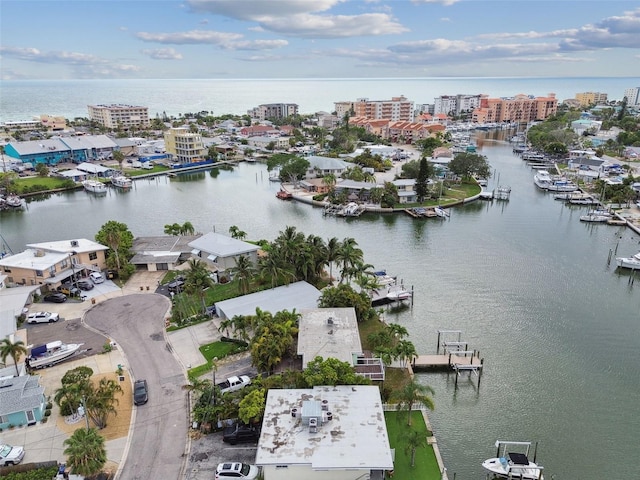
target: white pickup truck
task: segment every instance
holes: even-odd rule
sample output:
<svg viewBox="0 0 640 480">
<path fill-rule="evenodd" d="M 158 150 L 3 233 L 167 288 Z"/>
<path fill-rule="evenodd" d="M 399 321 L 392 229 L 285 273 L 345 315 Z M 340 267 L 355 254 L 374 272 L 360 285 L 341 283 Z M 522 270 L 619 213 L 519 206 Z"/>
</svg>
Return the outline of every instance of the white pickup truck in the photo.
<svg viewBox="0 0 640 480">
<path fill-rule="evenodd" d="M 222 394 L 239 390 L 243 388 L 251 383 L 251 379 L 245 375 L 240 376 L 233 376 L 228 378 L 224 381 L 216 384 Z"/>
</svg>

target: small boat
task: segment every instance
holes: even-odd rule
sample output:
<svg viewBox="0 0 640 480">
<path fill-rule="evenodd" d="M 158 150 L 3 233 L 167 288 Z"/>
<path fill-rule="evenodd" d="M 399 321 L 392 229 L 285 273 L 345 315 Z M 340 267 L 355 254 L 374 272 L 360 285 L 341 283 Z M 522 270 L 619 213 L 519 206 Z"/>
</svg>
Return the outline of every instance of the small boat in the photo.
<svg viewBox="0 0 640 480">
<path fill-rule="evenodd" d="M 437 216 L 441 218 L 447 218 L 450 216 L 450 212 L 443 208 L 439 206 L 438 206 L 433 209 Z"/>
<path fill-rule="evenodd" d="M 509 200 L 511 191 L 511 187 L 509 186 L 498 186 L 498 187 L 494 193 L 494 197 L 499 200 Z"/>
<path fill-rule="evenodd" d="M 581 221 L 586 222 L 605 223 L 611 220 L 613 216 L 611 213 L 603 210 L 591 210 L 587 215 L 583 215 L 579 217 Z"/>
<path fill-rule="evenodd" d="M 543 467 L 535 463 L 535 453 L 533 463 L 528 458 L 531 442 L 520 442 L 498 441 L 496 443 L 497 452 L 496 457 L 485 460 L 481 466 L 488 472 L 499 478 L 529 480 L 542 480 L 543 476 L 542 473 Z M 524 449 L 524 453 L 509 451 L 511 448 Z"/>
<path fill-rule="evenodd" d="M 4 205 L 11 208 L 19 208 L 23 206 L 23 202 L 22 198 L 17 195 L 13 194 L 9 194 L 4 200 Z"/>
<path fill-rule="evenodd" d="M 640 252 L 630 257 L 616 257 L 616 262 L 617 266 L 621 268 L 625 268 L 633 270 L 640 269 Z"/>
<path fill-rule="evenodd" d="M 31 349 L 30 354 L 26 361 L 29 368 L 34 368 L 36 369 L 48 367 L 63 361 L 75 354 L 83 344 L 65 344 L 61 341 L 55 341 L 42 345 L 36 346 Z"/>
<path fill-rule="evenodd" d="M 107 193 L 107 188 L 105 184 L 97 180 L 88 179 L 84 181 L 83 180 L 82 184 L 85 190 L 92 193 Z"/>
<path fill-rule="evenodd" d="M 568 201 L 572 199 L 587 198 L 587 197 L 591 198 L 589 196 L 581 193 L 571 192 L 565 192 L 561 193 L 558 193 L 553 195 L 554 200 L 559 200 Z"/>
<path fill-rule="evenodd" d="M 564 179 L 553 180 L 553 178 L 551 182 L 548 186 L 546 190 L 554 192 L 562 192 L 569 193 L 578 190 L 578 185 L 568 180 Z"/>
<path fill-rule="evenodd" d="M 293 194 L 284 190 L 280 190 L 276 193 L 276 197 L 283 200 L 288 200 L 293 198 Z"/>
<path fill-rule="evenodd" d="M 111 184 L 116 187 L 124 189 L 130 188 L 132 185 L 132 181 L 130 178 L 123 175 L 119 175 L 111 177 Z"/>
<path fill-rule="evenodd" d="M 549 186 L 552 182 L 551 176 L 547 170 L 538 170 L 534 177 L 534 184 L 539 188 L 543 190 L 547 190 Z"/>
<path fill-rule="evenodd" d="M 405 289 L 403 285 L 393 285 L 389 287 L 387 292 L 386 297 L 389 301 L 398 301 L 410 299 L 413 294 Z"/>
<path fill-rule="evenodd" d="M 374 277 L 378 285 L 382 286 L 386 286 L 395 284 L 396 282 L 396 277 L 391 276 L 387 274 L 385 270 L 382 270 L 374 272 Z"/>
<path fill-rule="evenodd" d="M 590 196 L 580 196 L 573 198 L 569 199 L 569 203 L 573 205 L 594 205 L 598 203 L 598 201 L 592 197 Z"/>
</svg>

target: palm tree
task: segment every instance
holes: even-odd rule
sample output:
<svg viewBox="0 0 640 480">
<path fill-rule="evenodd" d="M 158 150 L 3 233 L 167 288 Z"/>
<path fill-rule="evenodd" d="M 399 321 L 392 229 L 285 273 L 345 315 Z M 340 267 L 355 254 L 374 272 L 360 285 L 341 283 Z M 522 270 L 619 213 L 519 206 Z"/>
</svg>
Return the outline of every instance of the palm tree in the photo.
<svg viewBox="0 0 640 480">
<path fill-rule="evenodd" d="M 182 226 L 180 226 L 180 234 L 183 235 L 193 235 L 195 231 L 194 227 L 191 222 L 187 221 L 186 220 Z"/>
<path fill-rule="evenodd" d="M 363 251 L 357 246 L 357 242 L 352 238 L 345 238 L 342 242 L 337 254 L 336 260 L 342 267 L 342 275 L 341 282 L 350 277 L 354 266 L 359 263 L 363 263 Z"/>
<path fill-rule="evenodd" d="M 411 458 L 411 467 L 415 467 L 415 455 L 417 448 L 424 447 L 427 445 L 427 436 L 415 430 L 410 429 L 407 433 L 403 433 L 405 443 L 405 453 L 409 454 L 410 452 Z"/>
<path fill-rule="evenodd" d="M 400 360 L 403 367 L 406 367 L 406 363 L 412 359 L 417 356 L 417 352 L 413 343 L 409 341 L 405 340 L 400 340 L 393 350 L 395 354 Z"/>
<path fill-rule="evenodd" d="M 189 269 L 186 274 L 185 279 L 185 291 L 190 294 L 194 294 L 199 297 L 203 306 L 203 311 L 206 312 L 206 306 L 205 299 L 206 295 L 205 290 L 213 285 L 213 283 L 206 265 L 203 261 L 195 258 L 188 260 Z"/>
<path fill-rule="evenodd" d="M 92 393 L 86 397 L 85 406 L 87 414 L 97 427 L 101 429 L 107 426 L 107 419 L 110 414 L 117 415 L 116 405 L 120 402 L 115 396 L 116 393 L 121 393 L 122 389 L 116 381 L 111 379 L 102 378 L 97 387 Z"/>
<path fill-rule="evenodd" d="M 95 428 L 85 429 L 81 428 L 76 430 L 73 435 L 64 441 L 65 448 L 64 453 L 67 457 L 67 463 L 73 472 L 87 477 L 99 473 L 106 463 L 107 459 L 107 455 L 104 438 L 100 436 Z"/>
<path fill-rule="evenodd" d="M 260 276 L 264 279 L 270 278 L 271 282 L 271 287 L 274 288 L 278 285 L 279 278 L 283 278 L 286 283 L 288 284 L 290 280 L 295 279 L 295 273 L 291 271 L 291 266 L 280 261 L 276 251 L 271 251 L 267 256 L 263 257 L 259 260 L 259 270 Z"/>
<path fill-rule="evenodd" d="M 241 294 L 247 294 L 250 288 L 251 280 L 255 273 L 254 265 L 248 255 L 241 255 L 236 258 L 236 265 L 231 269 L 237 279 L 239 290 Z"/>
<path fill-rule="evenodd" d="M 0 344 L 0 357 L 4 364 L 9 356 L 13 359 L 15 366 L 16 372 L 16 376 L 19 376 L 18 363 L 22 355 L 26 355 L 28 353 L 23 341 L 19 340 L 13 342 L 8 338 L 4 338 Z"/>
<path fill-rule="evenodd" d="M 397 400 L 397 410 L 407 410 L 408 414 L 408 420 L 407 425 L 411 427 L 411 413 L 414 405 L 421 404 L 432 411 L 435 407 L 433 400 L 430 395 L 435 393 L 431 387 L 417 383 L 414 378 L 408 383 L 403 388 L 392 395 L 392 399 Z"/>
<path fill-rule="evenodd" d="M 329 239 L 326 245 L 326 249 L 327 261 L 329 265 L 330 269 L 330 282 L 333 278 L 332 271 L 333 264 L 338 258 L 338 253 L 341 246 L 340 241 L 335 237 L 331 237 L 333 238 Z"/>
<path fill-rule="evenodd" d="M 123 169 L 124 155 L 120 150 L 114 150 L 112 154 L 114 160 L 118 162 L 119 168 L 119 169 L 122 173 Z"/>
</svg>

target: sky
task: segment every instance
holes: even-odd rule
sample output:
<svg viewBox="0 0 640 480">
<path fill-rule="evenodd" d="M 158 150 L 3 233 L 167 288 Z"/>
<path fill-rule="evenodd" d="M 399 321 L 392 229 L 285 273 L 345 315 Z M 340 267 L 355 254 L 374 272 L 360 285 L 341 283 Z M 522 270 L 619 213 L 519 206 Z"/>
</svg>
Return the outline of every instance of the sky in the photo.
<svg viewBox="0 0 640 480">
<path fill-rule="evenodd" d="M 434 77 L 640 77 L 640 1 L 620 0 L 302 0 L 106 0 L 58 1 L 0 0 L 0 79 L 179 78 L 231 79 L 238 78 L 411 78 Z"/>
</svg>

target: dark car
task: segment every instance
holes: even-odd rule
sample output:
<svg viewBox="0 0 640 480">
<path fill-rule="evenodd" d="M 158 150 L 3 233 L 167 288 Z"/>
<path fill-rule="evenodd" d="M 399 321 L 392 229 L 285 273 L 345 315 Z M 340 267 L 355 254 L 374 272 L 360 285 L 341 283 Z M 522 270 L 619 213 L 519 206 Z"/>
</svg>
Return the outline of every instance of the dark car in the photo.
<svg viewBox="0 0 640 480">
<path fill-rule="evenodd" d="M 77 282 L 78 289 L 79 288 L 86 291 L 93 289 L 94 287 L 93 283 L 89 281 L 85 280 L 81 280 Z"/>
<path fill-rule="evenodd" d="M 178 293 L 183 291 L 185 283 L 183 279 L 179 278 L 178 278 L 168 284 L 168 291 L 171 292 Z"/>
<path fill-rule="evenodd" d="M 236 425 L 224 428 L 223 433 L 223 441 L 232 445 L 239 443 L 253 443 L 257 442 L 260 436 L 260 431 L 251 425 L 237 424 Z"/>
<path fill-rule="evenodd" d="M 134 390 L 133 394 L 134 398 L 134 405 L 141 405 L 147 403 L 148 399 L 148 389 L 146 380 L 136 380 L 134 384 Z"/>
<path fill-rule="evenodd" d="M 44 295 L 43 299 L 45 302 L 62 303 L 67 301 L 67 297 L 65 294 L 58 292 L 53 292 Z"/>
</svg>

